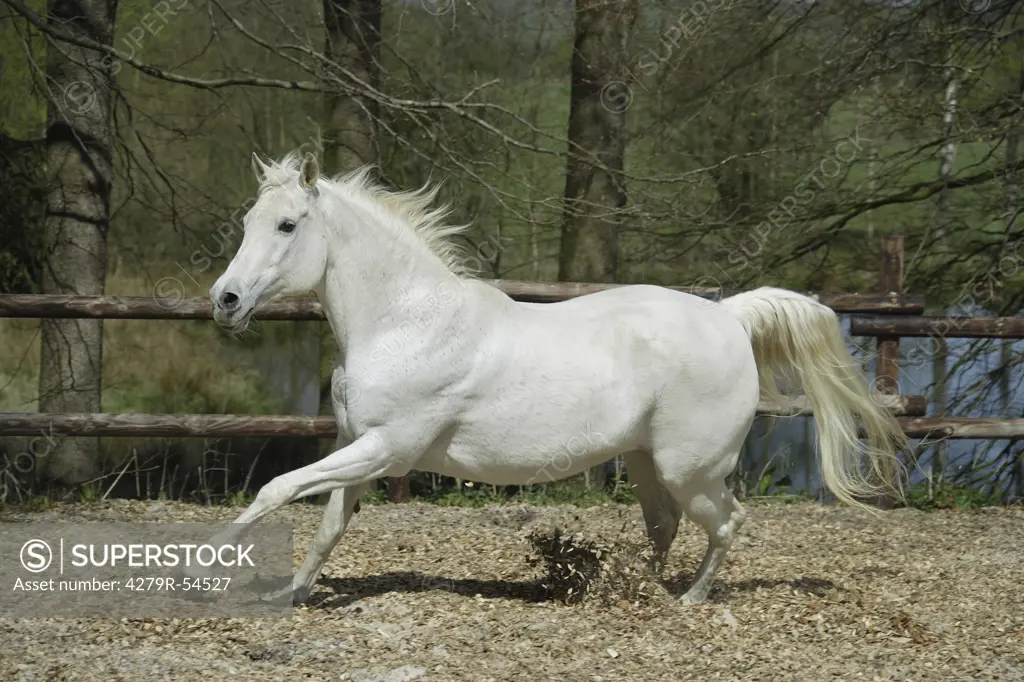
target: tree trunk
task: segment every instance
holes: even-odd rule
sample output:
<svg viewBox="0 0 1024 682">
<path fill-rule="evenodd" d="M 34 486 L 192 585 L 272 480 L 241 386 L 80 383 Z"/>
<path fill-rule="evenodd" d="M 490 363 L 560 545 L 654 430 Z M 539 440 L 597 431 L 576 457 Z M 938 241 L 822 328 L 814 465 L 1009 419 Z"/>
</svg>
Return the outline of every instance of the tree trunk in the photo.
<svg viewBox="0 0 1024 682">
<path fill-rule="evenodd" d="M 325 32 L 325 56 L 363 83 L 375 89 L 379 87 L 381 0 L 323 0 Z M 378 148 L 376 134 L 379 108 L 376 102 L 366 97 L 343 94 L 328 95 L 326 116 L 327 124 L 324 155 L 325 165 L 330 172 L 346 172 L 378 160 Z M 340 72 L 333 77 L 348 82 L 350 77 Z"/>
<path fill-rule="evenodd" d="M 627 200 L 622 175 L 625 140 L 625 117 L 630 95 L 624 82 L 628 42 L 637 13 L 638 0 L 579 0 L 576 12 L 576 32 L 572 62 L 572 78 L 568 135 L 570 145 L 565 188 L 565 207 L 560 247 L 559 280 L 564 281 L 612 282 L 616 280 L 618 255 L 618 222 Z"/>
<path fill-rule="evenodd" d="M 614 282 L 617 276 L 619 246 L 618 229 L 622 210 L 626 204 L 626 194 L 622 175 L 625 143 L 625 115 L 632 97 L 626 82 L 628 45 L 639 8 L 639 0 L 576 0 L 576 31 L 571 66 L 571 89 L 568 134 L 569 144 L 559 262 L 559 281 Z M 605 471 L 602 465 L 584 474 L 583 479 L 588 488 L 603 488 Z"/>
<path fill-rule="evenodd" d="M 940 252 L 940 257 L 944 256 L 943 250 L 948 248 L 953 220 L 952 216 L 951 193 L 948 182 L 952 172 L 957 149 L 956 141 L 954 137 L 959 85 L 959 75 L 954 67 L 949 66 L 946 73 L 946 85 L 944 97 L 943 124 L 945 140 L 939 150 L 940 162 L 939 174 L 940 180 L 947 184 L 939 192 L 937 209 L 935 242 Z M 945 338 L 939 337 L 936 341 L 936 351 L 933 357 L 933 365 L 935 416 L 940 417 L 946 416 L 947 406 L 947 369 L 948 345 Z M 948 441 L 941 440 L 934 446 L 930 480 L 930 492 L 933 496 L 935 492 L 942 485 L 948 458 Z"/>
<path fill-rule="evenodd" d="M 111 111 L 114 80 L 110 65 L 101 53 L 66 43 L 49 44 L 46 69 L 49 92 L 46 139 L 47 195 L 41 292 L 53 294 L 99 295 L 104 293 L 112 170 L 113 133 Z M 58 320 L 46 319 L 41 323 L 40 412 L 101 412 L 102 320 Z M 117 0 L 49 0 L 47 9 L 49 25 L 60 31 L 107 45 L 112 45 Z M 63 484 L 77 484 L 96 476 L 100 465 L 98 439 L 64 438 L 40 461 L 40 474 Z"/>
</svg>

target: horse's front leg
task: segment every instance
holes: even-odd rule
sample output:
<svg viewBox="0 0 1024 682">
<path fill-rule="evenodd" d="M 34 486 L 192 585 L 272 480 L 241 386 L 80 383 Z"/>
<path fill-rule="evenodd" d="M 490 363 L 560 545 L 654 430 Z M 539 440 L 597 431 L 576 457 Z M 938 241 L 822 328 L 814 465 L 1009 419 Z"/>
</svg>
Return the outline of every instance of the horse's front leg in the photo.
<svg viewBox="0 0 1024 682">
<path fill-rule="evenodd" d="M 371 480 L 387 475 L 400 475 L 407 472 L 408 466 L 403 465 L 404 458 L 386 443 L 385 437 L 371 430 L 349 445 L 314 463 L 296 470 L 280 475 L 261 488 L 255 500 L 230 526 L 216 536 L 211 543 L 215 546 L 237 543 L 255 523 L 275 510 L 297 499 L 338 489 L 359 486 Z"/>
<path fill-rule="evenodd" d="M 325 506 L 323 517 L 314 537 L 305 559 L 292 580 L 272 595 L 275 599 L 279 597 L 289 597 L 296 606 L 305 602 L 311 593 L 332 551 L 341 539 L 356 509 L 360 496 L 365 489 L 365 485 L 341 488 L 332 491 L 329 502 Z"/>
</svg>

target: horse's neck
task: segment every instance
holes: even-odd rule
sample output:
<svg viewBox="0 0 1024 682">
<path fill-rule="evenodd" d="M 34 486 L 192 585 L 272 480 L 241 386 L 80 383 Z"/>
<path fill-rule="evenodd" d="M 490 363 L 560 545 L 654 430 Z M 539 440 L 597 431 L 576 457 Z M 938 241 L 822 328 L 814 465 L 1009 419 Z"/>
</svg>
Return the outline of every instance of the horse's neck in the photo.
<svg viewBox="0 0 1024 682">
<path fill-rule="evenodd" d="M 324 279 L 316 291 L 340 348 L 342 364 L 352 350 L 363 350 L 391 334 L 405 331 L 410 322 L 421 323 L 423 307 L 431 305 L 430 298 L 443 290 L 447 292 L 456 287 L 446 286 L 455 276 L 434 257 L 416 252 L 416 245 L 401 243 L 389 243 L 384 235 L 366 230 L 362 236 L 347 236 L 344 247 L 332 242 Z"/>
</svg>

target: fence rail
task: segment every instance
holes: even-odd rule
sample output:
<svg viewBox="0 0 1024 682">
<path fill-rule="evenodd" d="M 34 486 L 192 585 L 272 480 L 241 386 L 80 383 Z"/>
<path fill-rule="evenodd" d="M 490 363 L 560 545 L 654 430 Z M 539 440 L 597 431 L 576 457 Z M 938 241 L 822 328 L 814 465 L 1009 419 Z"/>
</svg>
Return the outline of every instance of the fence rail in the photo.
<svg viewBox="0 0 1024 682">
<path fill-rule="evenodd" d="M 334 438 L 337 434 L 337 426 L 334 417 L 269 415 L 95 413 L 0 413 L 0 434 L 21 436 L 37 436 L 41 433 L 83 437 L 156 437 L 179 438 L 197 437 L 216 438 L 239 437 L 301 437 Z"/>
<path fill-rule="evenodd" d="M 0 432 L 9 436 L 37 436 L 42 433 L 78 437 L 155 437 L 178 438 L 202 437 L 210 438 L 247 437 L 309 437 L 333 439 L 338 433 L 333 417 L 221 415 L 143 414 L 0 413 Z M 954 418 L 914 418 L 900 417 L 898 421 L 907 437 L 922 438 L 1024 440 L 1024 419 Z M 758 410 L 764 414 L 779 414 L 778 409 L 767 412 Z"/>
<path fill-rule="evenodd" d="M 301 437 L 334 438 L 337 434 L 335 418 L 327 416 L 320 417 L 267 415 L 166 414 L 62 413 L 0 413 L 0 433 L 13 436 L 36 436 L 41 433 L 83 437 L 164 437 L 175 438 L 198 437 L 216 438 L 233 437 Z M 898 415 L 924 415 L 927 407 L 924 396 L 895 396 L 879 394 L 875 398 Z M 762 402 L 757 409 L 760 414 L 790 415 L 811 415 L 811 409 L 802 396 L 782 404 Z"/>
<path fill-rule="evenodd" d="M 851 336 L 880 337 L 886 336 L 901 337 L 972 338 L 988 338 L 1019 339 L 1024 338 L 1024 318 L 1006 317 L 971 317 L 937 316 L 931 317 L 910 316 L 906 317 L 855 317 L 851 319 Z"/>
<path fill-rule="evenodd" d="M 0 317 L 15 318 L 88 318 L 151 320 L 170 319 L 209 320 L 213 319 L 211 303 L 207 297 L 140 297 L 41 295 L 9 295 L 0 295 Z M 811 296 L 839 313 L 920 315 L 924 310 L 924 299 L 890 294 L 856 294 L 809 292 Z M 501 280 L 481 280 L 498 288 L 518 301 L 546 303 L 558 302 L 623 285 L 528 282 Z M 315 321 L 325 319 L 321 306 L 315 299 L 298 298 L 267 303 L 256 310 L 254 319 L 267 320 Z M 705 287 L 669 287 L 707 298 L 718 299 L 736 294 L 742 291 Z"/>
<path fill-rule="evenodd" d="M 904 434 L 911 438 L 946 439 L 1024 440 L 1024 419 L 982 418 L 964 418 L 935 417 L 925 418 L 899 419 Z"/>
</svg>

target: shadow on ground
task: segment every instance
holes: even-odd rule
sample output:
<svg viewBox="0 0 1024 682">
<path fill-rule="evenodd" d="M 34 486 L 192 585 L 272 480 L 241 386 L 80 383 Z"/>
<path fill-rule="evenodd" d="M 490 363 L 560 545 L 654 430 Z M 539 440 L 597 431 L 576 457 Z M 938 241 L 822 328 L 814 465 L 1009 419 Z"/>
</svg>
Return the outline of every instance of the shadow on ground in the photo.
<svg viewBox="0 0 1024 682">
<path fill-rule="evenodd" d="M 413 572 L 392 572 L 374 576 L 351 578 L 331 578 L 321 579 L 309 602 L 311 607 L 330 609 L 348 606 L 364 598 L 381 595 L 391 592 L 413 593 L 433 591 L 445 591 L 468 597 L 480 596 L 492 599 L 515 599 L 528 602 L 539 602 L 547 599 L 546 591 L 539 581 L 482 580 L 468 579 L 455 579 Z M 334 594 L 323 594 L 323 587 L 331 590 Z"/>
<path fill-rule="evenodd" d="M 311 608 L 331 609 L 348 607 L 362 599 L 392 592 L 409 593 L 444 591 L 470 598 L 478 596 L 489 599 L 511 599 L 534 603 L 552 599 L 540 580 L 528 581 L 458 579 L 415 572 L 391 572 L 374 576 L 347 578 L 333 578 L 321 579 L 309 601 Z M 744 594 L 761 589 L 789 588 L 822 597 L 838 588 L 831 580 L 802 576 L 794 579 L 750 579 L 732 583 L 715 582 L 708 601 L 716 603 L 726 603 Z M 667 593 L 680 598 L 688 589 L 693 579 L 693 573 L 678 573 L 662 581 Z"/>
</svg>

